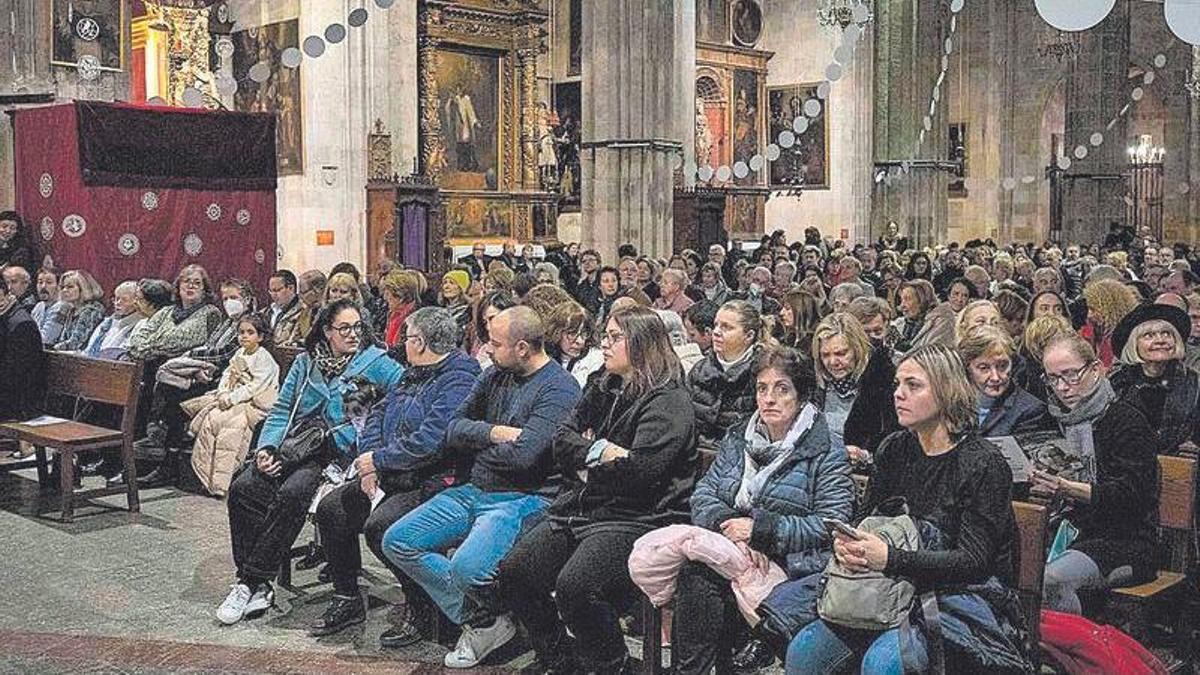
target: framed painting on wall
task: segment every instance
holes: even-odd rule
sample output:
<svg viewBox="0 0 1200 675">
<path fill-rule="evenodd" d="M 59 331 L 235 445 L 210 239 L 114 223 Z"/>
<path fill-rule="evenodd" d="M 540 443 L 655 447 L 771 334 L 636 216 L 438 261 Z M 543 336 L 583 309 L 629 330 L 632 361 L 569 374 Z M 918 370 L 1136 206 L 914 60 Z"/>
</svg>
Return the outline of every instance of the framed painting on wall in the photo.
<svg viewBox="0 0 1200 675">
<path fill-rule="evenodd" d="M 732 161 L 735 166 L 740 162 L 748 165 L 752 157 L 759 152 L 759 128 L 760 112 L 759 75 L 752 71 L 738 69 L 733 73 L 732 148 Z M 752 171 L 746 176 L 734 179 L 737 185 L 753 185 L 759 183 L 759 173 Z"/>
<path fill-rule="evenodd" d="M 780 147 L 780 158 L 769 163 L 769 182 L 772 189 L 829 189 L 830 183 L 829 174 L 828 101 L 817 98 L 817 83 L 767 87 L 769 137 L 774 143 L 782 131 L 793 131 L 795 143 L 789 148 Z M 805 114 L 804 104 L 811 99 L 820 101 L 821 107 L 816 117 Z M 808 120 L 799 124 L 801 132 L 797 133 L 796 119 L 802 117 Z"/>
<path fill-rule="evenodd" d="M 239 86 L 234 96 L 234 108 L 241 112 L 265 112 L 278 114 L 276 132 L 279 175 L 294 175 L 304 173 L 302 98 L 299 68 L 273 67 L 265 81 L 259 83 L 249 76 L 250 69 L 261 61 L 278 65 L 281 52 L 290 47 L 299 47 L 299 19 L 241 30 L 230 35 L 234 48 L 232 57 L 233 75 Z"/>
<path fill-rule="evenodd" d="M 453 190 L 497 190 L 499 182 L 501 143 L 499 121 L 501 117 L 500 80 L 502 69 L 501 57 L 495 53 L 465 48 L 448 47 L 439 49 L 434 73 L 444 152 L 441 158 L 441 188 Z"/>
<path fill-rule="evenodd" d="M 53 65 L 113 71 L 124 70 L 124 50 L 125 2 L 121 0 L 52 0 L 52 32 L 51 61 Z"/>
<path fill-rule="evenodd" d="M 554 101 L 558 124 L 554 129 L 558 166 L 559 181 L 558 186 L 564 212 L 574 212 L 580 209 L 581 183 L 581 164 L 580 147 L 582 131 L 581 126 L 581 84 L 576 82 L 554 84 Z"/>
</svg>

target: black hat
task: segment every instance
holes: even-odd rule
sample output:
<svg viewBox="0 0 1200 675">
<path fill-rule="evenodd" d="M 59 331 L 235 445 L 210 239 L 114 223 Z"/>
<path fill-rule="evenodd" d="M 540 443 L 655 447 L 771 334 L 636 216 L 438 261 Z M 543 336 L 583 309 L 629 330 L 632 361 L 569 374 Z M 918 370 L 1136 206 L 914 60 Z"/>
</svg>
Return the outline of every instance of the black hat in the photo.
<svg viewBox="0 0 1200 675">
<path fill-rule="evenodd" d="M 1114 330 L 1112 341 L 1114 353 L 1119 358 L 1134 329 L 1139 325 L 1149 321 L 1160 320 L 1168 322 L 1177 330 L 1181 338 L 1186 341 L 1191 331 L 1191 322 L 1187 313 L 1172 305 L 1153 303 L 1141 304 L 1122 319 Z"/>
</svg>

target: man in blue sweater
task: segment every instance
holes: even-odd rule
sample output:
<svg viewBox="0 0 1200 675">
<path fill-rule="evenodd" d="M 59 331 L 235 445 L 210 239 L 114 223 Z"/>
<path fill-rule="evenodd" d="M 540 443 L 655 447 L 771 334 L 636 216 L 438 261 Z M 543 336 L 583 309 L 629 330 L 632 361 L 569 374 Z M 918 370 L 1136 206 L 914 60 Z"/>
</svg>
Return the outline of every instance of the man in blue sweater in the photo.
<svg viewBox="0 0 1200 675">
<path fill-rule="evenodd" d="M 507 615 L 498 615 L 484 590 L 494 580 L 497 568 L 531 518 L 541 516 L 557 486 L 551 448 L 553 432 L 569 415 L 581 394 L 575 379 L 544 352 L 544 326 L 535 311 L 521 305 L 498 314 L 488 328 L 494 367 L 485 372 L 448 426 L 445 449 L 463 458 L 462 470 L 469 468 L 470 483 L 445 490 L 395 523 L 384 536 L 383 546 L 386 557 L 427 592 L 437 606 L 450 620 L 465 627 L 456 648 L 444 658 L 447 668 L 470 668 L 515 635 L 515 625 Z M 455 555 L 447 557 L 446 550 L 456 546 Z"/>
</svg>

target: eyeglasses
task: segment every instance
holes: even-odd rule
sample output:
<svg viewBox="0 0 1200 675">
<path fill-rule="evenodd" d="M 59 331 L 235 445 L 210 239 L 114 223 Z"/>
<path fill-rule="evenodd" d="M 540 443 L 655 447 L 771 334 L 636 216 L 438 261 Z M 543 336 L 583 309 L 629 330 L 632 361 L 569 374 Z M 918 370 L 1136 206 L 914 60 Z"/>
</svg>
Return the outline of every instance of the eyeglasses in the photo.
<svg viewBox="0 0 1200 675">
<path fill-rule="evenodd" d="M 1053 388 L 1063 385 L 1070 386 L 1076 386 L 1082 381 L 1087 371 L 1091 369 L 1095 362 L 1091 362 L 1078 369 L 1071 371 L 1065 371 L 1059 374 L 1044 373 L 1042 377 L 1044 383 Z"/>
<path fill-rule="evenodd" d="M 180 286 L 203 287 L 204 283 L 202 279 L 196 279 L 185 279 L 180 281 Z"/>
<path fill-rule="evenodd" d="M 360 336 L 365 333 L 365 325 L 362 321 L 352 324 L 343 324 L 330 327 L 342 337 L 345 338 L 350 337 L 352 333 Z"/>
<path fill-rule="evenodd" d="M 621 341 L 626 339 L 626 335 L 622 333 L 610 332 L 605 332 L 601 338 L 601 343 L 607 342 L 610 346 L 616 344 Z"/>
</svg>

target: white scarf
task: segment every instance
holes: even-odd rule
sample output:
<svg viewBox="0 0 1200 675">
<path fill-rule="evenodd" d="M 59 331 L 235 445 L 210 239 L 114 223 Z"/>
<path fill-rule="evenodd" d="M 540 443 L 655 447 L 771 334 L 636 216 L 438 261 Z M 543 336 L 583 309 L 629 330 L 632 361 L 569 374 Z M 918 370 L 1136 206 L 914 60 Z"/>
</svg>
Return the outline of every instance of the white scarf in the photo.
<svg viewBox="0 0 1200 675">
<path fill-rule="evenodd" d="M 742 512 L 748 512 L 754 500 L 761 491 L 766 482 L 789 456 L 800 437 L 812 427 L 819 412 L 813 403 L 807 403 L 797 416 L 791 428 L 782 440 L 773 442 L 769 440 L 765 427 L 761 422 L 759 412 L 754 412 L 746 426 L 743 474 L 735 500 L 735 508 Z M 773 458 L 762 467 L 755 461 L 754 456 Z"/>
</svg>

